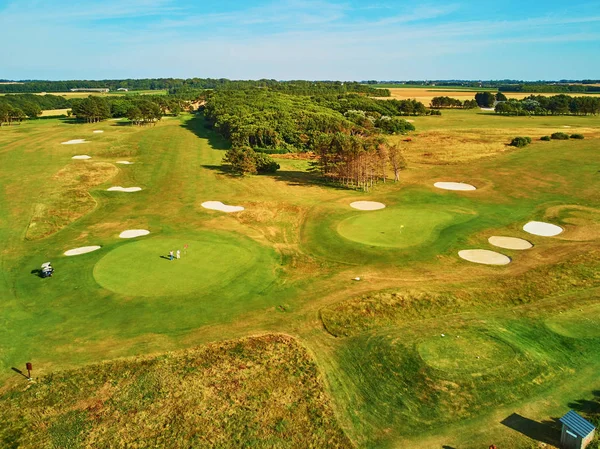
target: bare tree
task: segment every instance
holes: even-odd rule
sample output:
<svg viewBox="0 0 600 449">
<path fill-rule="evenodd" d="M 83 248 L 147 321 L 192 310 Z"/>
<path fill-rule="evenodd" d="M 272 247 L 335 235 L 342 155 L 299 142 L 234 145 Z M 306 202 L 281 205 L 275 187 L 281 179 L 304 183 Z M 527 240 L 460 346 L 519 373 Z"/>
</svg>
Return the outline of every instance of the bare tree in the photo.
<svg viewBox="0 0 600 449">
<path fill-rule="evenodd" d="M 390 147 L 388 153 L 389 161 L 394 173 L 394 182 L 399 182 L 399 177 L 400 171 L 406 168 L 406 161 L 403 155 L 402 150 L 398 145 L 393 145 L 395 146 Z"/>
</svg>

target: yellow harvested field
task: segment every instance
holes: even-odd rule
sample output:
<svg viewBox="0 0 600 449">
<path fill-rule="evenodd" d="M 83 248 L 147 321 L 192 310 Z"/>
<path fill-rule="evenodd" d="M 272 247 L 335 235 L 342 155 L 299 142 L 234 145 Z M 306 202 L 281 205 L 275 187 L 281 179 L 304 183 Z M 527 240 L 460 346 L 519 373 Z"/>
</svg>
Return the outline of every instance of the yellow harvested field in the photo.
<svg viewBox="0 0 600 449">
<path fill-rule="evenodd" d="M 446 96 L 453 98 L 459 99 L 462 101 L 469 99 L 474 99 L 475 94 L 479 91 L 459 90 L 452 90 L 451 88 L 443 89 L 406 88 L 390 88 L 391 96 L 387 99 L 397 99 L 399 100 L 414 99 L 421 102 L 428 107 L 433 97 Z M 505 93 L 507 98 L 522 99 L 532 95 L 531 93 Z M 570 93 L 571 96 L 598 96 L 598 94 Z M 545 94 L 534 94 L 549 96 L 558 95 L 555 93 L 547 93 Z"/>
<path fill-rule="evenodd" d="M 41 117 L 56 116 L 63 115 L 67 115 L 67 111 L 71 109 L 70 108 L 66 108 L 64 109 L 58 109 L 46 110 L 42 111 Z"/>
</svg>

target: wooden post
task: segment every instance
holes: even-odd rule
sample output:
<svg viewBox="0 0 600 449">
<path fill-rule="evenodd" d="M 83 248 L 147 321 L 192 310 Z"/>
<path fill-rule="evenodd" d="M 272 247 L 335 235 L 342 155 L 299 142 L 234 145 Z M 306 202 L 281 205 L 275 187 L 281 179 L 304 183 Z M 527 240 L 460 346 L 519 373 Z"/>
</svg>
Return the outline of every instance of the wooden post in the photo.
<svg viewBox="0 0 600 449">
<path fill-rule="evenodd" d="M 28 363 L 27 361 L 26 366 L 28 373 L 28 379 L 31 380 L 32 380 L 31 376 L 32 366 L 32 365 L 29 361 Z"/>
</svg>

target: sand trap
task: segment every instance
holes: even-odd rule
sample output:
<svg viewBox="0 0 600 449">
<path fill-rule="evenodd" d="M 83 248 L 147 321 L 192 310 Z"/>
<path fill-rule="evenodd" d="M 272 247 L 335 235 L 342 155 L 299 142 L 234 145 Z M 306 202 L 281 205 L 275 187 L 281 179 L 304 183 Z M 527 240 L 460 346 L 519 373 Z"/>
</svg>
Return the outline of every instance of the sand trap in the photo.
<svg viewBox="0 0 600 449">
<path fill-rule="evenodd" d="M 136 237 L 148 235 L 151 231 L 141 229 L 138 229 L 134 230 L 127 230 L 120 233 L 119 237 L 122 238 L 134 238 Z"/>
<path fill-rule="evenodd" d="M 369 211 L 374 210 L 378 210 L 382 209 L 386 207 L 385 204 L 379 202 L 367 201 L 355 201 L 357 202 L 352 202 L 350 205 L 351 207 L 360 210 Z"/>
<path fill-rule="evenodd" d="M 208 201 L 201 203 L 202 207 L 209 209 L 216 210 L 229 213 L 236 212 L 244 211 L 244 207 L 240 206 L 236 206 L 226 205 L 219 201 Z"/>
<path fill-rule="evenodd" d="M 125 119 L 123 118 L 114 118 L 110 119 L 110 121 L 119 121 Z"/>
<path fill-rule="evenodd" d="M 139 187 L 130 187 L 126 188 L 119 186 L 114 186 L 109 188 L 108 187 L 107 191 L 111 191 L 128 192 L 135 192 L 140 191 L 143 189 Z"/>
<path fill-rule="evenodd" d="M 79 255 L 87 253 L 92 252 L 101 248 L 101 246 L 85 246 L 87 247 L 82 247 L 69 250 L 63 253 L 67 256 L 72 256 Z"/>
<path fill-rule="evenodd" d="M 102 133 L 105 131 L 101 130 L 94 130 L 93 133 Z"/>
<path fill-rule="evenodd" d="M 441 189 L 459 191 L 470 191 L 477 190 L 475 186 L 469 184 L 456 182 L 435 182 L 434 186 Z"/>
<path fill-rule="evenodd" d="M 548 237 L 555 236 L 563 232 L 562 228 L 556 225 L 548 223 L 535 221 L 532 221 L 523 226 L 523 230 L 531 234 L 540 236 L 544 236 Z"/>
<path fill-rule="evenodd" d="M 565 126 L 562 127 L 564 128 L 571 128 L 571 126 L 569 126 L 565 125 Z"/>
<path fill-rule="evenodd" d="M 415 120 L 410 119 L 406 119 L 406 121 L 410 123 L 414 123 Z"/>
<path fill-rule="evenodd" d="M 495 113 L 495 108 L 479 108 L 483 111 L 494 111 Z"/>
<path fill-rule="evenodd" d="M 129 165 L 134 164 L 134 162 L 126 161 L 116 161 L 117 164 Z"/>
<path fill-rule="evenodd" d="M 534 246 L 528 241 L 523 239 L 512 237 L 497 236 L 493 236 L 488 239 L 489 243 L 495 246 L 506 249 L 519 250 L 524 250 L 532 248 Z"/>
<path fill-rule="evenodd" d="M 87 155 L 76 155 L 72 157 L 72 159 L 79 160 L 84 160 L 91 159 L 91 156 Z"/>
<path fill-rule="evenodd" d="M 72 139 L 74 140 L 65 141 L 67 142 L 62 142 L 62 144 L 70 145 L 72 144 L 76 144 L 89 143 L 84 139 Z"/>
<path fill-rule="evenodd" d="M 494 265 L 506 265 L 510 263 L 511 259 L 503 254 L 492 251 L 480 249 L 476 249 L 472 250 L 465 250 L 459 251 L 458 255 L 463 259 L 472 262 L 481 264 Z"/>
</svg>

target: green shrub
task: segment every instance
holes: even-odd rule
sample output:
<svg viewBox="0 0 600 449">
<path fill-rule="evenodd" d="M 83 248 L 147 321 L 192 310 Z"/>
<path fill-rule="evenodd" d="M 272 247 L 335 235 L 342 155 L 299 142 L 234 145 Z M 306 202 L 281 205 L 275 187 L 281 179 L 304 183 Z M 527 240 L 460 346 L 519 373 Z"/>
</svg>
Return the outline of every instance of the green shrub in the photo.
<svg viewBox="0 0 600 449">
<path fill-rule="evenodd" d="M 581 134 L 573 134 L 569 137 L 572 139 L 584 139 L 584 136 Z"/>
<path fill-rule="evenodd" d="M 530 137 L 524 137 L 518 136 L 520 137 L 516 137 L 511 141 L 510 145 L 513 146 L 520 148 L 524 147 L 532 142 Z"/>
<path fill-rule="evenodd" d="M 544 136 L 540 138 L 540 140 L 545 141 L 551 141 L 551 137 L 549 136 Z"/>
<path fill-rule="evenodd" d="M 255 153 L 254 157 L 257 170 L 260 173 L 275 173 L 280 167 L 280 165 L 268 155 L 264 153 Z"/>
<path fill-rule="evenodd" d="M 556 132 L 551 135 L 551 139 L 558 140 L 567 140 L 569 139 L 569 135 L 565 133 L 561 132 Z"/>
</svg>

